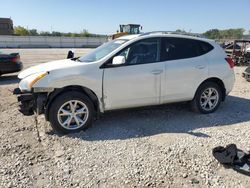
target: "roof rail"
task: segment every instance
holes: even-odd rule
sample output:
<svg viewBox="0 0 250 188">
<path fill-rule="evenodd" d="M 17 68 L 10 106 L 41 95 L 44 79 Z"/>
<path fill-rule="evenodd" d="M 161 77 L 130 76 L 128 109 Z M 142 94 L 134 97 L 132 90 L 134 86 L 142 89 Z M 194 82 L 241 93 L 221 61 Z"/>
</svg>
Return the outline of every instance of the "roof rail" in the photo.
<svg viewBox="0 0 250 188">
<path fill-rule="evenodd" d="M 189 33 L 185 32 L 171 31 L 154 31 L 150 32 L 143 33 L 139 36 L 144 36 L 152 34 L 158 34 L 156 33 L 163 34 L 174 34 L 183 35 L 196 37 L 203 38 L 207 38 L 203 35 L 198 33 Z"/>
</svg>

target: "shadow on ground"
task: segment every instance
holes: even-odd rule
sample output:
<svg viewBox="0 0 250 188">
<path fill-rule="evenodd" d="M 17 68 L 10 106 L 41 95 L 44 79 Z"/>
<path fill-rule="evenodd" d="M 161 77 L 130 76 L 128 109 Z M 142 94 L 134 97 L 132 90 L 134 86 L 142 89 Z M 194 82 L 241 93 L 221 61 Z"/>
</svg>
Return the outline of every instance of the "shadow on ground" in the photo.
<svg viewBox="0 0 250 188">
<path fill-rule="evenodd" d="M 0 76 L 0 86 L 12 84 L 14 84 L 18 83 L 18 79 L 17 75 L 2 75 L 4 76 Z"/>
<path fill-rule="evenodd" d="M 120 140 L 141 137 L 150 136 L 165 133 L 185 133 L 197 137 L 210 137 L 210 136 L 196 129 L 220 126 L 228 126 L 237 123 L 246 122 L 250 121 L 250 99 L 246 99 L 232 96 L 228 96 L 225 102 L 222 103 L 220 107 L 215 113 L 206 115 L 194 113 L 189 109 L 189 105 L 186 103 L 166 105 L 155 107 L 150 107 L 138 109 L 134 109 L 119 111 L 108 112 L 101 116 L 98 120 L 94 122 L 92 126 L 84 132 L 77 133 L 68 135 L 68 137 L 77 138 L 90 141 L 111 140 Z M 53 132 L 48 133 L 53 135 Z"/>
</svg>

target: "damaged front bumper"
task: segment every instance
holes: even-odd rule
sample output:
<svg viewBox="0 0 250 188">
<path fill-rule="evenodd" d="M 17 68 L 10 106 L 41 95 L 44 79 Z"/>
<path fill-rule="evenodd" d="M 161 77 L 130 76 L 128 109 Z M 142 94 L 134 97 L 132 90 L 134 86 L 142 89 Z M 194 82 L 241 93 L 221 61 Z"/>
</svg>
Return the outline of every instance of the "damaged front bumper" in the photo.
<svg viewBox="0 0 250 188">
<path fill-rule="evenodd" d="M 32 114 L 37 113 L 38 115 L 44 113 L 44 108 L 46 101 L 47 97 L 47 93 L 40 93 L 26 92 L 22 92 L 19 88 L 15 88 L 13 92 L 14 95 L 17 95 L 17 99 L 19 103 L 19 111 L 23 114 L 27 116 L 34 115 Z"/>
</svg>

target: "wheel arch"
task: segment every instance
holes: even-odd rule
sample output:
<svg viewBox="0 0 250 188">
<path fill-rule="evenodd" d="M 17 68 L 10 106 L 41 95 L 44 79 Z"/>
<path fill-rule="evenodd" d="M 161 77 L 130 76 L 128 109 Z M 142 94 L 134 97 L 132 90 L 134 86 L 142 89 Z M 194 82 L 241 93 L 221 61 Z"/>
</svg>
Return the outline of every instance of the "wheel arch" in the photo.
<svg viewBox="0 0 250 188">
<path fill-rule="evenodd" d="M 225 86 L 222 80 L 216 77 L 213 77 L 209 78 L 205 80 L 200 84 L 195 93 L 195 96 L 197 92 L 201 85 L 202 85 L 207 82 L 211 82 L 215 83 L 221 88 L 222 94 L 222 101 L 224 101 L 226 97 L 226 91 Z"/>
<path fill-rule="evenodd" d="M 67 86 L 63 88 L 57 89 L 56 89 L 48 95 L 48 97 L 45 110 L 45 116 L 46 120 L 49 120 L 49 110 L 51 105 L 55 99 L 55 98 L 64 93 L 70 91 L 77 91 L 81 92 L 86 95 L 89 99 L 89 100 L 93 102 L 94 108 L 97 116 L 97 113 L 98 115 L 100 111 L 99 102 L 97 95 L 90 89 L 86 87 L 75 85 L 71 86 Z"/>
</svg>

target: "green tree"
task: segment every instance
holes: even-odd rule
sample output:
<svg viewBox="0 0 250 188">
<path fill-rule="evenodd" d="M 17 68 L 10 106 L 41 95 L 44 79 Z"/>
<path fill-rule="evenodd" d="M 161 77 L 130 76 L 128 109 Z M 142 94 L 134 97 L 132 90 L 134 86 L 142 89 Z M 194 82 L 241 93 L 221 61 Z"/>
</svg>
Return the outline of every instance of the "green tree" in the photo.
<svg viewBox="0 0 250 188">
<path fill-rule="evenodd" d="M 39 35 L 42 36 L 51 36 L 51 33 L 47 31 L 42 31 L 42 33 L 41 31 Z"/>
<path fill-rule="evenodd" d="M 204 36 L 208 37 L 206 38 L 215 39 L 219 39 L 220 37 L 220 31 L 217 29 L 213 29 L 206 31 L 204 34 Z"/>
<path fill-rule="evenodd" d="M 79 33 L 72 33 L 70 32 L 66 33 L 55 31 L 50 32 L 46 31 L 43 31 L 39 32 L 35 29 L 28 30 L 21 26 L 18 26 L 14 28 L 14 32 L 16 35 L 27 36 L 57 36 L 74 37 L 102 37 L 105 35 L 92 34 L 87 31 L 89 30 L 84 29 Z"/>
<path fill-rule="evenodd" d="M 29 31 L 23 27 L 19 26 L 15 27 L 14 28 L 14 34 L 17 35 L 24 36 L 28 36 L 29 35 Z"/>
<path fill-rule="evenodd" d="M 62 36 L 62 33 L 60 32 L 54 31 L 50 34 L 53 36 Z"/>
<path fill-rule="evenodd" d="M 72 37 L 72 33 L 70 32 L 66 33 L 62 33 L 62 36 L 68 37 Z"/>
<path fill-rule="evenodd" d="M 91 37 L 91 34 L 87 31 L 89 30 L 84 29 L 83 30 L 80 34 L 82 37 Z"/>
<path fill-rule="evenodd" d="M 33 36 L 37 36 L 38 34 L 38 33 L 36 29 L 33 29 L 29 30 L 29 35 Z"/>
<path fill-rule="evenodd" d="M 243 37 L 244 29 L 240 28 L 236 28 L 238 29 L 228 29 L 224 30 L 212 29 L 208 31 L 207 30 L 204 34 L 207 38 L 214 39 L 241 39 Z"/>
<path fill-rule="evenodd" d="M 176 32 L 181 33 L 185 33 L 187 32 L 183 29 L 177 29 Z"/>
</svg>

